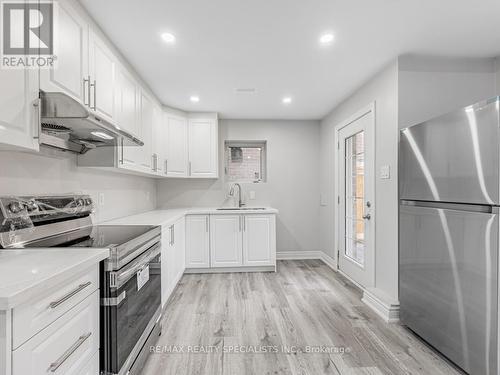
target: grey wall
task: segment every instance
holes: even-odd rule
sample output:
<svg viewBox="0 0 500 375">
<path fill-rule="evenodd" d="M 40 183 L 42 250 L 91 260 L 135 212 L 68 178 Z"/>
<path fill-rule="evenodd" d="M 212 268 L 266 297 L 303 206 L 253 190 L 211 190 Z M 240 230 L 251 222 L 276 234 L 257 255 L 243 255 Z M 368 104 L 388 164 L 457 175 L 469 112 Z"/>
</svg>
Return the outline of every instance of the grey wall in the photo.
<svg viewBox="0 0 500 375">
<path fill-rule="evenodd" d="M 496 71 L 500 66 L 496 66 L 494 58 L 448 58 L 406 55 L 399 58 L 399 122 L 401 128 L 415 124 L 454 110 L 494 96 L 499 92 L 500 84 L 500 76 L 496 76 Z"/>
<path fill-rule="evenodd" d="M 82 193 L 91 195 L 97 203 L 98 193 L 104 193 L 104 206 L 98 206 L 94 216 L 96 221 L 104 221 L 154 209 L 156 205 L 156 183 L 153 179 L 76 167 L 76 156 L 56 151 L 45 151 L 38 154 L 4 151 L 0 151 L 0 195 L 47 194 Z"/>
<path fill-rule="evenodd" d="M 158 185 L 158 205 L 165 208 L 187 206 L 217 206 L 234 204 L 233 199 L 227 196 L 229 185 L 225 182 L 223 148 L 224 140 L 267 140 L 267 182 L 260 184 L 244 184 L 243 188 L 248 205 L 269 205 L 280 210 L 277 220 L 277 243 L 278 251 L 297 251 L 320 250 L 319 229 L 319 121 L 311 121 L 219 120 L 219 152 L 221 177 L 217 180 L 202 180 L 170 179 L 160 181 Z M 256 199 L 248 201 L 248 193 L 255 190 Z"/>
<path fill-rule="evenodd" d="M 375 203 L 374 207 L 376 215 L 375 236 L 376 245 L 375 268 L 375 285 L 380 294 L 391 300 L 398 300 L 398 239 L 397 230 L 398 226 L 397 171 L 398 143 L 398 65 L 395 61 L 387 67 L 335 108 L 321 123 L 321 178 L 320 187 L 324 202 L 320 210 L 321 236 L 321 248 L 332 257 L 336 258 L 336 241 L 334 237 L 335 219 L 334 215 L 335 203 L 334 193 L 336 148 L 334 144 L 334 136 L 336 127 L 371 103 L 375 102 L 376 122 L 375 136 L 376 144 L 375 156 L 376 162 Z M 391 169 L 391 178 L 387 180 L 378 179 L 378 171 L 382 165 L 389 165 Z"/>
</svg>

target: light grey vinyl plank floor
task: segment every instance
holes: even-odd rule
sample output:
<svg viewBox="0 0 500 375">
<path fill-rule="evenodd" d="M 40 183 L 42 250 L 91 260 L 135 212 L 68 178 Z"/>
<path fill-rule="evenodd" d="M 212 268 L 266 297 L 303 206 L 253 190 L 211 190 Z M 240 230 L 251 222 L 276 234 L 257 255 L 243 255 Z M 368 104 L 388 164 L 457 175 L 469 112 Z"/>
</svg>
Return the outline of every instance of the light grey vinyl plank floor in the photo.
<svg viewBox="0 0 500 375">
<path fill-rule="evenodd" d="M 388 374 L 461 374 L 458 370 L 425 344 L 409 330 L 397 324 L 386 324 L 361 302 L 361 292 L 350 282 L 318 260 L 279 261 L 277 273 L 185 274 L 169 300 L 163 319 L 163 331 L 143 370 L 142 375 L 215 375 L 292 374 L 311 375 L 334 374 L 338 375 L 369 374 L 373 375 Z"/>
</svg>

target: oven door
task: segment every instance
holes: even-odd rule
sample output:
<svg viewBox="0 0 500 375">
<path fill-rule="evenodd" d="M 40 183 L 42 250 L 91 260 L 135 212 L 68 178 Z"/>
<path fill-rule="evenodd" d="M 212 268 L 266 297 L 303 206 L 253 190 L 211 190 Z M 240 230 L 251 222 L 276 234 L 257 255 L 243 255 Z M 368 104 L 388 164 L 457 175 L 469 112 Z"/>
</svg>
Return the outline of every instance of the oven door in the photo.
<svg viewBox="0 0 500 375">
<path fill-rule="evenodd" d="M 140 353 L 148 337 L 158 321 L 161 313 L 161 244 L 157 243 L 135 259 L 120 269 L 112 272 L 105 271 L 102 264 L 101 281 L 101 370 L 106 374 L 126 374 Z"/>
</svg>

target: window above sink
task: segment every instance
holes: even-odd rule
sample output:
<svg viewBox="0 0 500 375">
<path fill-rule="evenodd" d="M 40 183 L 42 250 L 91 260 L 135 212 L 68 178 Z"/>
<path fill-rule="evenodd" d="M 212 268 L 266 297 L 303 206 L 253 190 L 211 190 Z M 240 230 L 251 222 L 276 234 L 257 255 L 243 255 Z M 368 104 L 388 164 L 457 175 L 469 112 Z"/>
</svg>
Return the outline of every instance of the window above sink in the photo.
<svg viewBox="0 0 500 375">
<path fill-rule="evenodd" d="M 257 183 L 266 182 L 266 161 L 267 141 L 235 141 L 225 140 L 225 167 L 226 181 L 230 182 L 253 183 Z"/>
</svg>

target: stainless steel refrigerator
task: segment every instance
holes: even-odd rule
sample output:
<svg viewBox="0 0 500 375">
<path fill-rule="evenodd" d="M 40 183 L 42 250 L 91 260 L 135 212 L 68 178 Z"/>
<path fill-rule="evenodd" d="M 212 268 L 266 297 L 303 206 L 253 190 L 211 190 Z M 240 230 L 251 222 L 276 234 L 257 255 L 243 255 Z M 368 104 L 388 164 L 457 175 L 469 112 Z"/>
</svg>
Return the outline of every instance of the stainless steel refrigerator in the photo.
<svg viewBox="0 0 500 375">
<path fill-rule="evenodd" d="M 401 322 L 464 370 L 473 375 L 498 374 L 498 311 L 499 213 L 500 203 L 499 98 L 494 98 L 402 130 L 400 136 L 400 238 L 399 263 Z"/>
</svg>

